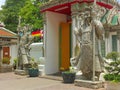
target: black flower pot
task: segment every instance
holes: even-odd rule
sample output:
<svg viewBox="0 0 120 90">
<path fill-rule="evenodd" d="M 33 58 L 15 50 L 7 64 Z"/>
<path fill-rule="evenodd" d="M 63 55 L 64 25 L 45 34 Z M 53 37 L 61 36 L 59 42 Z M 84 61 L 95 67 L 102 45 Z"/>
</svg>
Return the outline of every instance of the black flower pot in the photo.
<svg viewBox="0 0 120 90">
<path fill-rule="evenodd" d="M 16 69 L 16 65 L 13 65 L 13 69 L 15 70 Z"/>
<path fill-rule="evenodd" d="M 76 73 L 74 72 L 62 72 L 63 82 L 66 83 L 74 83 Z"/>
<path fill-rule="evenodd" d="M 32 77 L 38 77 L 39 73 L 39 70 L 35 68 L 29 68 L 28 71 L 29 76 Z"/>
</svg>

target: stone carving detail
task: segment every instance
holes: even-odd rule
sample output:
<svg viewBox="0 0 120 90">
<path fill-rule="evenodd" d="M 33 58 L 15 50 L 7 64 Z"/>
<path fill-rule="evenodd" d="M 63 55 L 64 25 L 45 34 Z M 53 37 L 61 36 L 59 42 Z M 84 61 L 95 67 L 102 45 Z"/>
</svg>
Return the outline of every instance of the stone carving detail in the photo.
<svg viewBox="0 0 120 90">
<path fill-rule="evenodd" d="M 103 62 L 100 51 L 101 50 L 100 47 L 100 40 L 104 39 L 103 38 L 104 29 L 102 23 L 100 21 L 101 16 L 105 13 L 104 10 L 105 9 L 98 6 L 93 4 L 93 5 L 86 7 L 84 7 L 84 12 L 82 11 L 76 15 L 77 24 L 75 29 L 74 32 L 75 35 L 77 40 L 77 45 L 79 41 L 80 49 L 79 54 L 71 59 L 71 62 L 72 66 L 76 66 L 78 70 L 81 70 L 82 72 L 82 79 L 89 80 L 91 80 L 93 76 L 93 49 L 95 46 L 95 74 L 98 78 L 100 74 L 103 70 Z M 94 47 L 93 40 L 93 33 L 95 29 L 95 45 Z"/>
<path fill-rule="evenodd" d="M 34 38 L 31 34 L 31 33 L 27 31 L 31 29 L 32 28 L 28 25 L 26 25 L 23 27 L 20 26 L 20 21 L 19 19 L 18 32 L 19 37 L 19 41 L 18 45 L 19 43 L 18 52 L 18 68 L 23 69 L 23 67 L 25 64 L 29 64 L 31 59 L 30 54 L 30 47 L 29 47 L 32 42 L 33 42 Z"/>
</svg>

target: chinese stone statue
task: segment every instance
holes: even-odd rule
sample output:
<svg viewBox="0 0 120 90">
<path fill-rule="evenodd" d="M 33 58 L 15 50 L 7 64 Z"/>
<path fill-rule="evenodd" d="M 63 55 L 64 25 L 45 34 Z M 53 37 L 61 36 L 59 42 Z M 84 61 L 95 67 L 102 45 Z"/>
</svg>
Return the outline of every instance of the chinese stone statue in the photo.
<svg viewBox="0 0 120 90">
<path fill-rule="evenodd" d="M 19 59 L 18 64 L 18 68 L 19 66 L 22 70 L 23 69 L 23 65 L 28 64 L 29 63 L 31 59 L 30 54 L 30 47 L 29 47 L 32 42 L 33 42 L 34 38 L 33 36 L 30 36 L 32 35 L 28 32 L 29 28 L 30 30 L 29 25 L 27 25 L 23 27 L 20 29 L 19 35 L 20 37 L 19 38 L 19 42 L 18 55 Z"/>
<path fill-rule="evenodd" d="M 89 80 L 91 80 L 93 75 L 93 49 L 95 46 L 95 74 L 98 79 L 100 74 L 103 70 L 103 61 L 101 55 L 100 42 L 103 38 L 104 29 L 102 23 L 101 24 L 100 19 L 102 15 L 103 13 L 104 15 L 104 10 L 99 7 L 100 6 L 95 5 L 91 6 L 90 6 L 84 9 L 86 10 L 79 12 L 79 13 L 76 17 L 79 19 L 76 19 L 79 24 L 75 29 L 74 32 L 75 35 L 77 40 L 77 45 L 79 41 L 80 48 L 79 53 L 79 54 L 71 59 L 71 64 L 72 66 L 76 66 L 78 70 L 81 70 L 82 74 L 82 79 Z M 93 44 L 93 32 L 95 32 L 95 44 Z"/>
</svg>

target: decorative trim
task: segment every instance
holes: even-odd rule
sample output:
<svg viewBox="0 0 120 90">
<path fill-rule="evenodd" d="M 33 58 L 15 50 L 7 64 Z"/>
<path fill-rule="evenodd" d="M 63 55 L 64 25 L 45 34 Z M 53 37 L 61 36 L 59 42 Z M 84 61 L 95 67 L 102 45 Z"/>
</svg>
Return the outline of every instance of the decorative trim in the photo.
<svg viewBox="0 0 120 90">
<path fill-rule="evenodd" d="M 114 32 L 112 31 L 116 31 L 120 30 L 120 25 L 114 25 L 112 26 L 104 26 L 105 30 L 111 31 Z"/>
<path fill-rule="evenodd" d="M 43 4 L 43 5 L 40 6 L 41 10 L 44 10 L 54 6 L 61 5 L 67 3 L 69 3 L 69 0 L 51 0 L 53 1 L 48 1 L 48 2 Z"/>
<path fill-rule="evenodd" d="M 63 4 L 73 2 L 83 2 L 83 0 L 51 0 L 41 5 L 40 8 L 42 10 L 48 9 L 54 6 L 60 5 Z M 115 0 L 100 0 L 97 2 L 102 2 L 108 4 L 112 6 L 117 6 L 120 10 L 120 4 Z M 88 0 L 88 1 L 89 1 L 90 0 Z M 91 0 L 91 1 L 92 1 L 93 0 Z"/>
<path fill-rule="evenodd" d="M 118 30 L 117 33 L 117 38 L 120 42 L 120 30 Z"/>
</svg>

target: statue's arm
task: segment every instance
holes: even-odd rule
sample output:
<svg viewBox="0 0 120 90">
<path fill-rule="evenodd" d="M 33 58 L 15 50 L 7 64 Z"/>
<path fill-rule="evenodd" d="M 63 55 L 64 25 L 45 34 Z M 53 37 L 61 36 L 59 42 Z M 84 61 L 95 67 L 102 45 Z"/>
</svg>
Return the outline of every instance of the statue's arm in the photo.
<svg viewBox="0 0 120 90">
<path fill-rule="evenodd" d="M 34 40 L 34 37 L 30 35 L 29 36 L 29 40 L 27 44 L 25 46 L 27 49 Z"/>
</svg>

